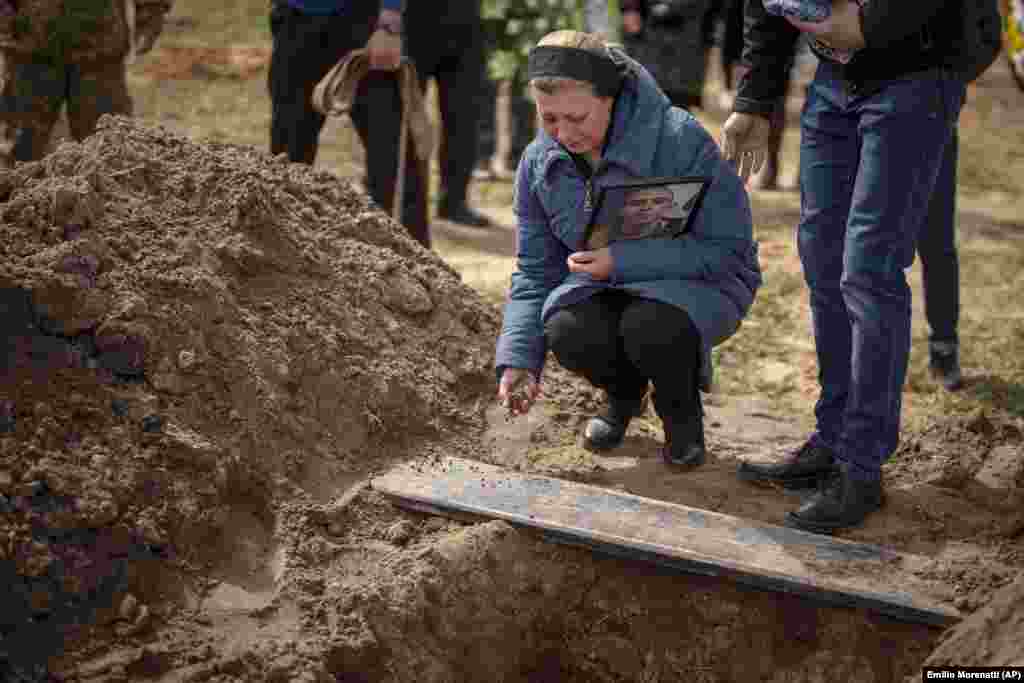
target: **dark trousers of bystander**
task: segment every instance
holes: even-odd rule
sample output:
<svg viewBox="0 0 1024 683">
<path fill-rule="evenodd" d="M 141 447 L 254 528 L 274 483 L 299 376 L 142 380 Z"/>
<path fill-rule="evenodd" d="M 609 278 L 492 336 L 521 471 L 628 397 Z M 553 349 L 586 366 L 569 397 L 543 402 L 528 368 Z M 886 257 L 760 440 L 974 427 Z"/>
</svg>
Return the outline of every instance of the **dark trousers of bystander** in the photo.
<svg viewBox="0 0 1024 683">
<path fill-rule="evenodd" d="M 444 3 L 416 2 L 408 3 L 405 14 L 407 50 L 417 68 L 424 88 L 431 78 L 436 81 L 441 128 L 439 150 L 440 190 L 440 211 L 443 215 L 447 209 L 457 210 L 466 203 L 468 187 L 478 158 L 478 137 L 481 113 L 487 109 L 481 101 L 490 94 L 485 90 L 485 47 L 479 0 L 450 0 Z"/>
<path fill-rule="evenodd" d="M 271 154 L 286 153 L 290 161 L 312 164 L 316 156 L 320 134 L 326 118 L 312 107 L 311 97 L 316 84 L 351 51 L 364 46 L 372 33 L 378 10 L 377 2 L 353 2 L 345 13 L 334 15 L 305 14 L 283 3 L 274 3 L 270 17 L 273 46 L 268 79 L 271 102 Z M 391 72 L 371 71 L 360 82 L 351 118 L 366 152 L 366 189 L 376 203 L 386 211 L 391 208 L 396 185 L 402 105 L 396 76 Z M 402 212 L 402 222 L 413 238 L 430 248 L 430 236 L 427 209 L 427 184 L 425 164 L 416 163 L 414 155 L 408 154 Z"/>
<path fill-rule="evenodd" d="M 915 77 L 894 80 L 868 96 L 851 95 L 840 67 L 822 60 L 810 88 L 802 114 L 801 169 L 802 216 L 798 232 L 798 248 L 809 291 L 821 390 L 815 409 L 818 434 L 851 467 L 852 477 L 878 481 L 882 465 L 896 448 L 899 438 L 902 394 L 910 348 L 911 297 L 904 270 L 911 265 L 964 99 L 965 83 L 952 73 L 937 69 Z"/>
<path fill-rule="evenodd" d="M 564 368 L 582 376 L 617 400 L 629 401 L 642 399 L 651 381 L 654 385 L 654 406 L 663 420 L 682 422 L 700 411 L 698 382 L 701 365 L 701 336 L 686 311 L 671 305 L 637 297 L 622 291 L 608 291 L 593 295 L 584 301 L 559 310 L 550 316 L 545 325 L 545 335 L 549 347 Z"/>
<path fill-rule="evenodd" d="M 939 172 L 929 204 L 927 217 L 918 234 L 917 251 L 921 265 L 925 312 L 930 331 L 929 340 L 930 344 L 958 345 L 958 329 L 960 302 L 959 265 L 955 228 L 956 218 L 956 191 L 959 142 L 957 130 L 954 126 L 951 138 L 945 149 Z"/>
</svg>

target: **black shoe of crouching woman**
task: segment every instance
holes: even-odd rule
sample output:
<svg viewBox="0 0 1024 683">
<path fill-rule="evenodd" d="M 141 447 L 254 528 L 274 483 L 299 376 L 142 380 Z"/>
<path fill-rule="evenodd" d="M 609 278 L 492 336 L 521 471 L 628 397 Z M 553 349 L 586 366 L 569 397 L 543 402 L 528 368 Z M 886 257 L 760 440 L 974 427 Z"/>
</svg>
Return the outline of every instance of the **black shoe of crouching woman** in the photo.
<svg viewBox="0 0 1024 683">
<path fill-rule="evenodd" d="M 703 464 L 706 458 L 706 450 L 703 426 L 702 412 L 699 407 L 695 414 L 683 419 L 675 418 L 663 419 L 665 435 L 665 442 L 661 451 L 662 458 L 668 464 L 676 467 L 687 468 L 692 468 Z"/>
<path fill-rule="evenodd" d="M 644 406 L 643 399 L 620 400 L 609 396 L 608 405 L 604 411 L 590 420 L 585 427 L 583 435 L 583 447 L 590 451 L 599 452 L 611 450 L 618 447 L 622 442 L 631 419 L 641 413 Z"/>
</svg>

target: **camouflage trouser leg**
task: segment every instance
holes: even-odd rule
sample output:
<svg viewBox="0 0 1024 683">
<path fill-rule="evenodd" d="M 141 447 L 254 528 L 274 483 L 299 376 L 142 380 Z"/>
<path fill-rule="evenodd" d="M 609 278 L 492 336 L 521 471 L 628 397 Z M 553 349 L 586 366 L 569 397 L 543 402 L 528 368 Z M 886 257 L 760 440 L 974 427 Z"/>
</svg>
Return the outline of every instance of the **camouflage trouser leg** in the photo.
<svg viewBox="0 0 1024 683">
<path fill-rule="evenodd" d="M 115 114 L 130 116 L 133 110 L 132 102 L 127 89 L 125 64 L 122 60 L 74 65 L 71 71 L 72 76 L 68 83 L 68 118 L 71 135 L 78 141 L 92 134 L 95 130 L 98 119 L 104 114 Z"/>
<path fill-rule="evenodd" d="M 0 93 L 0 167 L 11 167 L 15 161 L 28 161 L 37 160 L 45 154 L 52 129 L 58 117 L 65 93 L 66 73 L 64 69 L 46 64 L 19 61 L 7 56 L 3 59 L 2 86 Z"/>
<path fill-rule="evenodd" d="M 15 161 L 37 160 L 45 155 L 52 131 L 62 105 L 66 100 L 70 132 L 76 140 L 81 140 L 93 133 L 100 115 L 109 114 L 132 115 L 132 103 L 127 89 L 125 64 L 120 60 L 105 62 L 57 65 L 13 60 L 8 57 L 3 61 L 3 87 L 0 96 L 0 166 L 10 166 Z"/>
</svg>

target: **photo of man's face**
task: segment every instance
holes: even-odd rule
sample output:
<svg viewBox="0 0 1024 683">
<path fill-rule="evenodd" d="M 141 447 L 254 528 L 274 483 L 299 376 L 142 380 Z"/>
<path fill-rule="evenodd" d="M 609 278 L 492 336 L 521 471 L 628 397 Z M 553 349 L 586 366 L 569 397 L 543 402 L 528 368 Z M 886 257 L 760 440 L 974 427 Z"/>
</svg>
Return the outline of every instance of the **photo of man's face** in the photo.
<svg viewBox="0 0 1024 683">
<path fill-rule="evenodd" d="M 621 212 L 622 221 L 619 237 L 623 239 L 636 239 L 648 237 L 662 230 L 673 212 L 674 194 L 668 187 L 650 187 L 631 190 L 625 196 Z"/>
<path fill-rule="evenodd" d="M 630 182 L 617 186 L 613 185 L 600 190 L 595 211 L 588 221 L 585 245 L 587 249 L 598 249 L 620 240 L 636 240 L 649 238 L 670 239 L 681 236 L 687 229 L 691 218 L 707 184 L 707 180 L 702 178 L 682 178 L 675 182 Z"/>
</svg>

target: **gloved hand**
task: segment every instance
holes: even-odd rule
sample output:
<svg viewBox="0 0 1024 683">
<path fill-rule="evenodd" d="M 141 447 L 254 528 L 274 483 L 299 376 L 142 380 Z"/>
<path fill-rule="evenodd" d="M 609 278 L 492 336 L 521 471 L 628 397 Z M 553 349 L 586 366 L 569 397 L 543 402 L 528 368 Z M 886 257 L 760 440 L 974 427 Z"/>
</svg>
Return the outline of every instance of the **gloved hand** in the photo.
<svg viewBox="0 0 1024 683">
<path fill-rule="evenodd" d="M 760 170 L 767 158 L 767 150 L 771 137 L 771 124 L 769 118 L 754 114 L 735 112 L 728 117 L 722 129 L 721 145 L 724 158 L 733 163 L 742 180 L 746 182 L 752 174 Z"/>
</svg>

